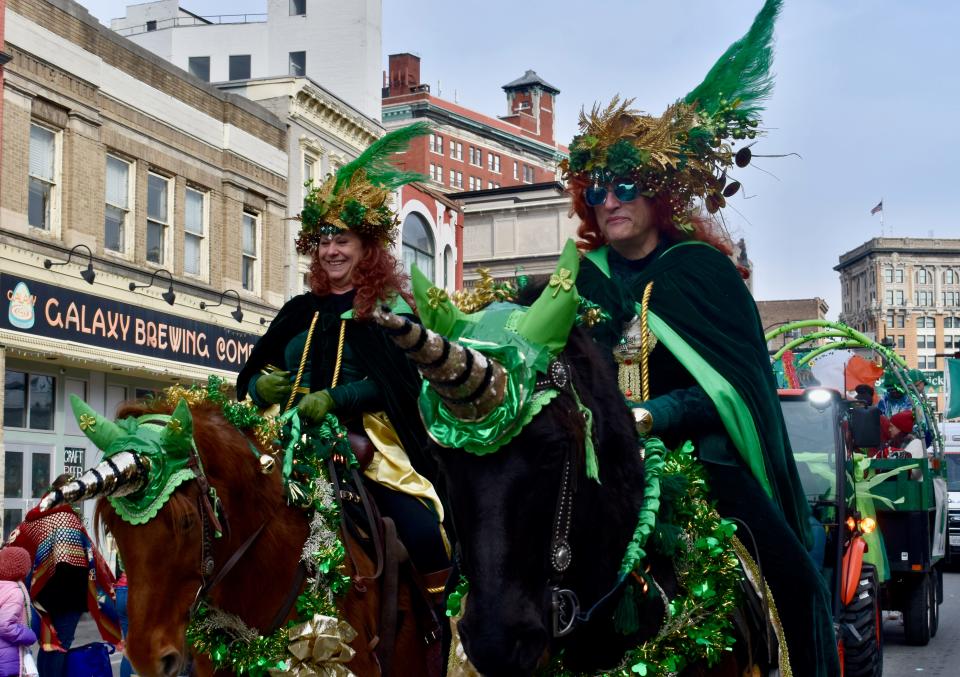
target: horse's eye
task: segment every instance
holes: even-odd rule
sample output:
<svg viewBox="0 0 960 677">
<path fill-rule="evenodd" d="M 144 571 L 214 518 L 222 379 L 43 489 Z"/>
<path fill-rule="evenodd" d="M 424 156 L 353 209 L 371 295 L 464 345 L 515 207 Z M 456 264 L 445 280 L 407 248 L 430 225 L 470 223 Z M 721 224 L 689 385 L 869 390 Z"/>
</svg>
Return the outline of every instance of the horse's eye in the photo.
<svg viewBox="0 0 960 677">
<path fill-rule="evenodd" d="M 179 527 L 181 531 L 186 532 L 192 530 L 196 522 L 196 517 L 192 514 L 183 514 L 179 519 Z"/>
</svg>

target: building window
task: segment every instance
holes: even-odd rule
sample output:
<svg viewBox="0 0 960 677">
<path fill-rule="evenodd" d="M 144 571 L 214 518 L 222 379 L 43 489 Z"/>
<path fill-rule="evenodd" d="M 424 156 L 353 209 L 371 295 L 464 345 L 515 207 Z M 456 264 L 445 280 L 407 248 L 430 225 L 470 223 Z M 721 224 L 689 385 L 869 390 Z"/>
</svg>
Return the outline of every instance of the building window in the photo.
<svg viewBox="0 0 960 677">
<path fill-rule="evenodd" d="M 188 69 L 191 74 L 206 82 L 210 82 L 210 56 L 197 56 L 188 58 Z"/>
<path fill-rule="evenodd" d="M 59 133 L 37 124 L 31 124 L 30 131 L 29 160 L 29 177 L 28 222 L 30 226 L 52 231 L 57 210 L 59 194 L 57 180 Z"/>
<path fill-rule="evenodd" d="M 30 374 L 7 369 L 5 376 L 4 427 L 52 431 L 54 427 L 56 380 L 53 376 L 38 374 Z"/>
<path fill-rule="evenodd" d="M 462 161 L 462 143 L 458 142 L 451 141 L 449 144 L 450 150 L 450 158 Z"/>
<path fill-rule="evenodd" d="M 902 335 L 897 335 L 896 340 L 897 338 L 897 347 L 902 349 L 905 348 L 905 335 L 900 334 Z"/>
<path fill-rule="evenodd" d="M 456 174 L 455 170 L 451 169 L 450 171 L 449 169 L 449 186 L 451 187 L 455 187 L 456 183 L 455 184 Z"/>
<path fill-rule="evenodd" d="M 885 304 L 889 306 L 893 306 L 894 294 L 893 290 L 887 290 L 885 293 Z"/>
<path fill-rule="evenodd" d="M 915 305 L 920 306 L 932 306 L 934 302 L 933 300 L 934 296 L 932 291 L 915 291 Z"/>
<path fill-rule="evenodd" d="M 902 306 L 906 306 L 905 293 L 903 290 L 895 290 L 894 295 L 894 300 L 896 305 Z"/>
<path fill-rule="evenodd" d="M 165 265 L 166 258 L 167 241 L 172 211 L 172 201 L 170 197 L 172 180 L 153 173 L 149 173 L 147 188 L 147 246 L 146 257 L 147 261 L 159 265 Z"/>
<path fill-rule="evenodd" d="M 306 0 L 289 0 L 289 16 L 301 16 L 306 14 Z"/>
<path fill-rule="evenodd" d="M 251 55 L 229 55 L 229 80 L 238 80 L 249 79 L 251 76 Z"/>
<path fill-rule="evenodd" d="M 130 193 L 131 163 L 111 155 L 106 155 L 104 243 L 105 249 L 120 253 L 126 253 L 127 233 L 131 214 Z"/>
<path fill-rule="evenodd" d="M 458 171 L 457 173 L 456 171 L 456 187 L 460 188 L 461 190 L 463 187 L 463 177 L 462 172 Z"/>
<path fill-rule="evenodd" d="M 904 272 L 902 268 L 899 268 L 894 271 L 894 281 L 897 283 L 903 283 L 904 279 Z"/>
<path fill-rule="evenodd" d="M 207 206 L 206 193 L 192 188 L 187 188 L 185 194 L 184 249 L 184 273 L 205 277 L 202 272 L 205 268 L 204 263 L 206 259 L 206 238 Z"/>
<path fill-rule="evenodd" d="M 303 154 L 303 168 L 302 181 L 304 186 L 302 199 L 305 199 L 313 183 L 318 180 L 319 157 L 305 151 Z"/>
<path fill-rule="evenodd" d="M 434 240 L 428 224 L 422 215 L 415 213 L 410 213 L 405 217 L 402 227 L 402 254 L 403 264 L 406 270 L 410 271 L 414 263 L 429 280 L 434 281 Z"/>
<path fill-rule="evenodd" d="M 956 284 L 958 281 L 958 276 L 957 271 L 950 269 L 944 271 L 943 276 L 943 280 L 944 284 Z"/>
<path fill-rule="evenodd" d="M 942 305 L 945 307 L 951 307 L 960 306 L 960 292 L 951 291 L 949 292 L 942 292 Z"/>
<path fill-rule="evenodd" d="M 525 165 L 523 167 L 523 183 L 534 183 L 534 171 L 533 167 Z"/>
<path fill-rule="evenodd" d="M 255 213 L 244 211 L 242 225 L 242 259 L 241 282 L 244 289 L 256 293 L 258 280 L 257 270 L 259 235 L 259 216 Z"/>
<path fill-rule="evenodd" d="M 289 52 L 289 75 L 296 77 L 304 77 L 306 74 L 306 52 L 304 51 Z"/>
<path fill-rule="evenodd" d="M 439 154 L 443 155 L 443 137 L 440 135 L 430 134 L 429 145 L 430 151 Z"/>
<path fill-rule="evenodd" d="M 473 176 L 469 176 L 469 190 L 472 191 L 476 190 L 475 185 L 475 180 Z"/>
<path fill-rule="evenodd" d="M 883 269 L 883 276 L 884 282 L 888 283 L 892 283 L 893 279 L 893 269 L 888 267 Z"/>
<path fill-rule="evenodd" d="M 904 315 L 897 315 L 895 319 L 896 327 L 897 328 L 904 328 L 905 324 L 905 319 Z"/>
<path fill-rule="evenodd" d="M 519 163 L 515 161 L 514 160 L 513 167 L 513 179 L 515 180 L 519 180 Z"/>
<path fill-rule="evenodd" d="M 476 164 L 476 151 L 474 147 L 470 145 L 469 150 L 469 163 L 472 165 Z"/>
<path fill-rule="evenodd" d="M 918 317 L 916 321 L 916 328 L 935 328 L 935 317 L 930 317 L 925 316 L 921 317 Z"/>
<path fill-rule="evenodd" d="M 916 272 L 916 282 L 919 284 L 927 284 L 932 283 L 932 276 L 927 269 L 923 268 L 919 268 Z"/>
<path fill-rule="evenodd" d="M 923 349 L 928 348 L 935 349 L 935 335 L 927 335 L 921 334 L 917 336 L 917 349 Z"/>
<path fill-rule="evenodd" d="M 476 166 L 481 167 L 483 166 L 482 154 L 482 150 L 480 148 L 476 148 Z"/>
</svg>

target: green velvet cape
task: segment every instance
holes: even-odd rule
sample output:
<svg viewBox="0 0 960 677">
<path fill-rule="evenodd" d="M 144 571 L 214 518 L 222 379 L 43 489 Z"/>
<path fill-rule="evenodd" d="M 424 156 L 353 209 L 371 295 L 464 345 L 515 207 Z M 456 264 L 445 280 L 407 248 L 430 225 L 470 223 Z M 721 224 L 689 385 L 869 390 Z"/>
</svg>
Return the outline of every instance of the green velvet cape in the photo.
<svg viewBox="0 0 960 677">
<path fill-rule="evenodd" d="M 427 440 L 417 406 L 421 380 L 415 366 L 386 334 L 373 322 L 348 319 L 345 338 L 357 359 L 362 360 L 365 369 L 381 390 L 386 412 L 417 472 L 433 482 L 437 481 L 436 464 L 425 451 Z M 309 292 L 290 299 L 280 310 L 265 333 L 258 341 L 237 380 L 237 395 L 240 400 L 246 395 L 250 379 L 267 364 L 283 364 L 283 352 L 288 342 L 308 328 L 314 313 L 320 311 L 310 357 L 311 366 L 310 381 L 313 389 L 320 389 L 330 382 L 336 355 L 336 329 L 343 315 L 332 307 L 327 299 Z M 408 306 L 398 297 L 396 312 L 413 316 Z"/>
<path fill-rule="evenodd" d="M 577 281 L 578 290 L 586 298 L 604 307 L 613 316 L 605 343 L 612 343 L 611 338 L 637 313 L 645 285 L 653 279 L 649 322 L 651 331 L 702 386 L 717 407 L 731 441 L 755 478 L 778 506 L 802 543 L 811 543 L 807 505 L 791 451 L 756 305 L 732 261 L 712 246 L 699 242 L 684 242 L 665 249 L 641 271 L 629 276 L 609 276 L 608 246 L 586 254 Z"/>
</svg>

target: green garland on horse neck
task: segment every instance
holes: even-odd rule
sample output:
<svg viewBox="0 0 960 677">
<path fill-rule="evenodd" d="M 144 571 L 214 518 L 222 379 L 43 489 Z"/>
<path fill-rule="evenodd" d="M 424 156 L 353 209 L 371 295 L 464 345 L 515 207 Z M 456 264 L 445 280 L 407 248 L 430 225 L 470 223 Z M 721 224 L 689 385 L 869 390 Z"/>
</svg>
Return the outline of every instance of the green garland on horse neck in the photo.
<svg viewBox="0 0 960 677">
<path fill-rule="evenodd" d="M 272 442 L 277 453 L 283 454 L 282 480 L 289 504 L 300 507 L 311 515 L 311 530 L 302 557 L 309 573 L 304 592 L 297 597 L 295 618 L 268 636 L 248 627 L 238 617 L 202 603 L 187 628 L 187 641 L 194 650 L 209 656 L 215 668 L 255 677 L 286 673 L 304 664 L 288 648 L 295 642 L 314 642 L 319 634 L 339 636 L 339 645 L 330 649 L 322 667 L 332 674 L 350 674 L 345 665 L 354 654 L 347 644 L 356 634 L 340 617 L 335 602 L 349 590 L 350 577 L 341 573 L 346 553 L 339 537 L 340 512 L 327 471 L 327 461 L 334 455 L 340 456 L 350 468 L 358 466 L 344 428 L 332 414 L 315 425 L 302 426 L 295 409 L 278 419 L 263 416 L 252 404 L 230 400 L 221 379 L 211 375 L 205 387 L 172 387 L 160 396 L 169 402 L 184 398 L 192 405 L 207 401 L 220 406 L 226 419 L 239 430 L 253 432 L 262 445 Z M 252 454 L 259 457 L 259 452 L 251 445 Z"/>
</svg>

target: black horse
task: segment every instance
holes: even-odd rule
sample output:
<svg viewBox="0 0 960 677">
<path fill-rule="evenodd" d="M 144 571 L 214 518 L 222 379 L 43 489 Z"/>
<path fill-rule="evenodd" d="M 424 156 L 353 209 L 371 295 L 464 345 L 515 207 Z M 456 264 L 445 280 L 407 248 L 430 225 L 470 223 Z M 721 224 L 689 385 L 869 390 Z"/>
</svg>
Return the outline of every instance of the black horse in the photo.
<svg viewBox="0 0 960 677">
<path fill-rule="evenodd" d="M 644 464 L 631 415 L 620 393 L 612 361 L 604 357 L 584 330 L 566 325 L 565 347 L 554 359 L 547 374 L 538 378 L 536 389 L 549 388 L 559 393 L 498 452 L 482 455 L 434 446 L 459 542 L 459 564 L 469 583 L 469 594 L 459 630 L 466 654 L 482 674 L 499 677 L 530 675 L 562 651 L 565 669 L 592 674 L 615 668 L 628 651 L 656 633 L 664 618 L 666 601 L 679 589 L 671 561 L 652 556 L 646 561 L 659 593 L 644 597 L 638 630 L 626 635 L 614 629 L 614 611 L 624 591 L 619 569 L 643 500 Z M 384 311 L 376 318 L 416 363 L 450 412 L 470 426 L 503 399 L 507 370 L 484 354 Z M 586 476 L 586 435 L 591 435 L 599 466 L 598 480 Z M 437 312 L 459 313 L 451 308 Z"/>
</svg>

